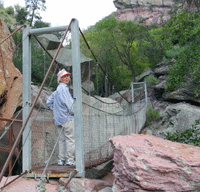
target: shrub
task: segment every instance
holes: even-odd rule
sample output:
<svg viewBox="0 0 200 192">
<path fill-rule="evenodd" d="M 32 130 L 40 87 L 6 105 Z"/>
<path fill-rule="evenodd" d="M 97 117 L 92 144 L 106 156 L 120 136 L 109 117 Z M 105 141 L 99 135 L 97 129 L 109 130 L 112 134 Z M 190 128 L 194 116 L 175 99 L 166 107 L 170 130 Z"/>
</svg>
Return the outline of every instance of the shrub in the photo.
<svg viewBox="0 0 200 192">
<path fill-rule="evenodd" d="M 144 78 L 146 79 L 144 79 L 146 82 L 148 87 L 151 87 L 156 85 L 161 82 L 153 75 L 150 75 Z"/>
<path fill-rule="evenodd" d="M 173 59 L 171 58 L 178 59 L 180 55 L 180 54 L 184 52 L 188 47 L 189 46 L 180 47 L 182 46 L 176 45 L 174 46 L 170 49 L 166 51 L 166 55 L 165 56 L 169 59 Z"/>
<path fill-rule="evenodd" d="M 199 119 L 195 121 L 195 125 L 194 123 L 191 128 L 186 130 L 182 132 L 181 133 L 177 131 L 174 133 L 167 132 L 165 136 L 166 139 L 171 141 L 176 142 L 188 144 L 196 146 L 200 146 L 200 127 L 198 126 L 200 123 L 200 119 Z"/>
<path fill-rule="evenodd" d="M 5 9 L 5 10 L 8 15 L 13 15 L 14 13 L 14 8 L 11 6 Z"/>
<path fill-rule="evenodd" d="M 146 126 L 153 125 L 151 124 L 155 121 L 159 121 L 161 118 L 161 117 L 158 111 L 154 110 L 150 105 L 148 105 L 146 115 Z"/>
</svg>

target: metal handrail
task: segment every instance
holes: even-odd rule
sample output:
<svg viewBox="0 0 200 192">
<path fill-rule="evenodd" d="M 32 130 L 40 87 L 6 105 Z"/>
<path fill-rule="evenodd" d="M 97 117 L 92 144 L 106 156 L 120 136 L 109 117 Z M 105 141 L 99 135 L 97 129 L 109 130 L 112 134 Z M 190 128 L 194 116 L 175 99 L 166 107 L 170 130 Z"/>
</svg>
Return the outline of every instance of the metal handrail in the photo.
<svg viewBox="0 0 200 192">
<path fill-rule="evenodd" d="M 22 120 L 16 119 L 12 119 L 8 118 L 0 117 L 0 120 L 5 121 L 13 122 L 13 121 L 17 123 L 22 123 Z"/>
<path fill-rule="evenodd" d="M 9 148 L 1 147 L 0 145 L 0 150 L 5 151 L 10 153 L 10 152 L 12 149 L 12 142 L 13 144 L 12 139 L 13 135 L 14 137 L 13 132 L 12 126 L 11 124 L 9 131 Z M 0 121 L 6 121 L 11 122 L 22 123 L 22 120 L 11 119 L 9 118 L 0 117 Z M 9 172 L 11 172 L 12 166 L 12 157 L 9 162 Z"/>
</svg>

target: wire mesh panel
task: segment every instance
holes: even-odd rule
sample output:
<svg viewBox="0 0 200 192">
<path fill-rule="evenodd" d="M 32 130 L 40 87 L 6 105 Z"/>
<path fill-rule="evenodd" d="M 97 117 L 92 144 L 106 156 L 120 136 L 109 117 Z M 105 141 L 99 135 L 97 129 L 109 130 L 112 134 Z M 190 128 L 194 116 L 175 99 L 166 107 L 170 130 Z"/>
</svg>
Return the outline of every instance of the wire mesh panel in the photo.
<svg viewBox="0 0 200 192">
<path fill-rule="evenodd" d="M 83 93 L 83 109 L 82 113 L 83 117 L 83 124 L 84 146 L 84 157 L 86 166 L 92 166 L 100 164 L 112 158 L 112 149 L 110 144 L 109 139 L 117 135 L 128 135 L 132 133 L 138 133 L 144 125 L 146 120 L 146 105 L 145 100 L 135 102 L 134 107 L 134 111 L 132 104 L 127 105 L 128 107 L 123 108 L 120 103 L 110 98 L 104 98 L 87 95 Z M 48 160 L 54 145 L 56 142 L 58 135 L 56 127 L 53 121 L 53 115 L 51 110 L 42 110 L 41 112 L 34 111 L 33 115 L 35 120 L 32 123 L 32 166 L 42 166 L 46 160 Z M 51 159 L 50 163 L 53 164 L 57 163 L 58 149 L 58 145 Z"/>
<path fill-rule="evenodd" d="M 58 136 L 57 130 L 52 118 L 53 117 L 52 112 L 53 111 L 47 110 L 43 110 L 41 111 L 34 111 L 33 115 L 32 128 L 32 154 L 31 152 L 32 158 L 32 167 L 34 167 L 43 166 L 46 160 L 47 161 L 48 160 L 55 144 Z M 50 160 L 50 164 L 53 164 L 57 162 L 58 150 L 58 145 L 55 151 L 55 153 Z"/>
<path fill-rule="evenodd" d="M 85 95 L 83 98 L 91 99 L 90 105 L 83 102 L 83 121 L 84 139 L 84 143 L 85 161 L 86 165 L 91 166 L 96 165 L 108 160 L 112 157 L 112 149 L 110 144 L 109 139 L 117 135 L 127 135 L 133 133 L 138 133 L 144 125 L 146 120 L 146 105 L 145 100 L 141 101 L 137 101 L 134 105 L 136 105 L 133 111 L 133 104 L 129 104 L 123 108 L 121 104 L 118 102 L 109 98 L 97 98 L 90 96 Z"/>
</svg>

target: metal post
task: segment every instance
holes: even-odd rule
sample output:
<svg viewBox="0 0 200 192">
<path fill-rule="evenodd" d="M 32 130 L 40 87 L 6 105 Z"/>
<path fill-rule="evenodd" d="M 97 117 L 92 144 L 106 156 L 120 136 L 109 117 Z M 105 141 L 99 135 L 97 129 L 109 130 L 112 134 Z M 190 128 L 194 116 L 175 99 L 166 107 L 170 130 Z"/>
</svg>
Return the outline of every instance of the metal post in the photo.
<svg viewBox="0 0 200 192">
<path fill-rule="evenodd" d="M 107 91 L 107 82 L 108 78 L 107 80 L 107 75 L 106 73 L 105 80 L 105 96 L 107 97 L 108 96 Z"/>
<path fill-rule="evenodd" d="M 97 62 L 96 67 L 96 74 L 97 88 L 97 95 L 99 95 L 99 78 L 98 80 L 99 76 L 99 64 Z"/>
<path fill-rule="evenodd" d="M 45 73 L 46 75 L 45 68 L 46 68 L 45 63 L 45 51 L 43 51 L 44 61 L 44 79 L 45 77 Z"/>
<path fill-rule="evenodd" d="M 31 98 L 31 42 L 29 34 L 30 27 L 29 26 L 25 26 L 27 27 L 23 28 L 23 63 L 23 106 L 25 106 L 23 109 L 23 120 L 25 120 L 26 120 L 30 110 Z M 22 158 L 23 156 L 23 172 L 25 172 L 27 170 L 31 169 L 31 132 L 28 137 L 27 139 L 27 135 L 28 135 L 30 128 L 31 130 L 31 120 L 30 118 L 24 130 L 22 139 L 23 143 L 25 143 L 23 147 Z M 23 122 L 24 125 L 24 121 Z"/>
<path fill-rule="evenodd" d="M 145 97 L 146 107 L 148 103 L 147 94 L 147 89 L 146 82 L 144 83 L 145 87 Z"/>
<path fill-rule="evenodd" d="M 10 128 L 9 128 L 9 154 L 12 148 L 13 142 L 12 142 L 12 136 L 13 136 L 13 128 L 12 128 L 12 125 L 10 126 Z M 11 168 L 12 169 L 12 158 L 10 159 L 10 161 L 9 161 L 9 173 L 10 173 L 10 175 L 12 176 Z M 11 172 L 11 173 L 10 173 Z"/>
<path fill-rule="evenodd" d="M 77 20 L 76 19 L 72 22 L 71 27 L 72 49 L 72 62 L 73 82 L 73 91 L 74 97 L 76 100 L 74 106 L 74 116 L 75 136 L 75 150 L 76 164 L 77 176 L 84 177 L 85 177 L 84 162 L 84 149 L 83 136 L 82 117 L 82 100 L 81 81 L 81 76 L 80 57 L 80 49 L 79 30 L 79 24 Z"/>
<path fill-rule="evenodd" d="M 132 103 L 134 103 L 134 91 L 133 82 L 131 82 L 131 87 L 132 99 Z"/>
<path fill-rule="evenodd" d="M 131 108 L 133 113 L 134 109 L 134 89 L 133 82 L 131 82 L 131 92 L 132 96 L 131 94 L 132 100 L 132 104 L 131 102 L 132 107 L 133 108 Z"/>
</svg>

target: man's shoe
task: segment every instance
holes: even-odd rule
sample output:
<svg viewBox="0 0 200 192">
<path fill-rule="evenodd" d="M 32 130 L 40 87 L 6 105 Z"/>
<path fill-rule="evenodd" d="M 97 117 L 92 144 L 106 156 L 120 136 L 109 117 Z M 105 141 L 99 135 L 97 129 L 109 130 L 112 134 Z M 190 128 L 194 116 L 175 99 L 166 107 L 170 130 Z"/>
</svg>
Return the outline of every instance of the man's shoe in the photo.
<svg viewBox="0 0 200 192">
<path fill-rule="evenodd" d="M 64 164 L 64 160 L 60 160 L 59 158 L 58 162 L 58 166 L 63 166 Z"/>
<path fill-rule="evenodd" d="M 67 166 L 75 166 L 75 161 L 71 159 L 67 159 L 66 163 L 64 164 Z"/>
</svg>

